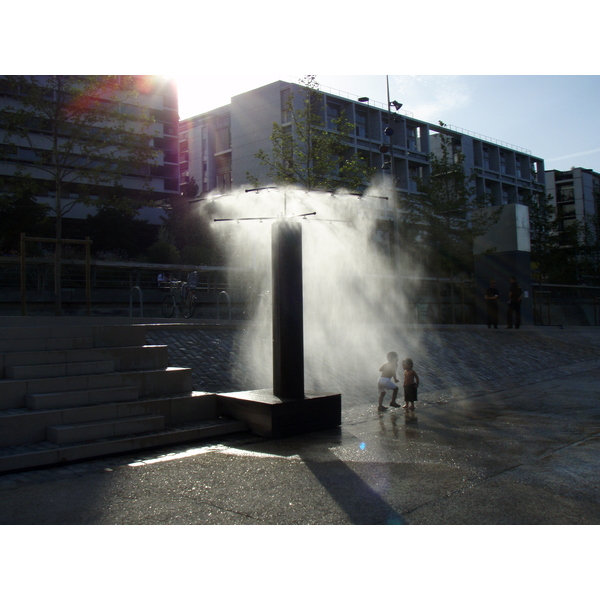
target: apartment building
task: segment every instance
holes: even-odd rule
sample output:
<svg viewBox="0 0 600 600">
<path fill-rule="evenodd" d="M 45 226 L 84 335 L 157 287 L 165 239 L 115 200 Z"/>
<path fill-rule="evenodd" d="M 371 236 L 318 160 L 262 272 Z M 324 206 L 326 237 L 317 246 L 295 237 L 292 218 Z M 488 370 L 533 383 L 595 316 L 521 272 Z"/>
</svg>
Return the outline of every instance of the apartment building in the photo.
<svg viewBox="0 0 600 600">
<path fill-rule="evenodd" d="M 134 195 L 143 192 L 147 193 L 148 204 L 179 196 L 179 157 L 178 126 L 179 122 L 177 90 L 173 80 L 155 76 L 133 76 L 133 84 L 136 94 L 116 94 L 109 99 L 105 97 L 94 98 L 89 101 L 111 102 L 121 114 L 130 115 L 133 128 L 138 117 L 145 109 L 153 119 L 150 144 L 157 151 L 156 156 L 141 167 L 121 172 L 119 183 L 122 193 Z M 45 159 L 42 153 L 48 146 L 51 134 L 44 125 L 44 120 L 37 115 L 33 117 L 28 140 L 17 136 L 7 137 L 0 123 L 0 188 L 9 189 L 11 180 L 21 170 L 44 185 L 45 190 L 37 200 L 51 206 L 55 206 L 55 190 L 52 184 L 53 177 L 40 167 Z M 92 210 L 77 202 L 82 190 L 80 178 L 69 182 L 66 178 L 63 192 L 65 203 L 75 202 L 73 209 L 66 215 L 67 219 L 81 219 L 89 215 Z M 10 106 L 22 109 L 25 90 L 10 84 L 6 76 L 0 76 L 0 109 Z M 98 200 L 104 195 L 114 193 L 113 183 L 96 183 L 91 191 L 86 190 L 92 200 Z M 140 210 L 140 217 L 159 225 L 162 209 L 150 205 Z M 47 86 L 46 99 L 51 99 L 52 92 L 49 84 L 51 76 L 38 76 L 37 80 L 41 86 Z M 94 123 L 89 126 L 95 130 L 102 127 L 102 123 Z M 124 83 L 124 75 L 117 78 Z M 85 161 L 84 150 L 80 160 Z"/>
<path fill-rule="evenodd" d="M 350 151 L 360 154 L 370 166 L 375 167 L 379 175 L 388 174 L 395 184 L 397 194 L 403 195 L 417 192 L 415 178 L 426 178 L 431 172 L 431 154 L 440 155 L 442 136 L 450 140 L 452 156 L 464 155 L 464 169 L 475 174 L 476 193 L 487 195 L 494 207 L 503 207 L 502 218 L 485 239 L 476 244 L 474 270 L 478 297 L 483 305 L 478 307 L 479 318 L 484 319 L 483 296 L 491 278 L 495 278 L 500 286 L 508 285 L 509 276 L 516 275 L 527 295 L 523 308 L 524 323 L 531 322 L 530 255 L 528 208 L 525 204 L 529 197 L 545 193 L 545 172 L 543 158 L 533 156 L 528 150 L 447 125 L 433 124 L 417 119 L 394 101 L 387 106 L 368 99 L 321 90 L 321 96 L 316 106 L 328 128 L 333 128 L 336 117 L 343 115 L 353 124 L 353 134 L 348 142 Z M 198 185 L 200 197 L 212 192 L 225 193 L 231 189 L 249 185 L 247 173 L 258 179 L 262 185 L 269 185 L 268 169 L 255 157 L 259 150 L 269 153 L 272 149 L 271 137 L 274 122 L 286 128 L 293 134 L 293 125 L 288 109 L 288 99 L 292 93 L 294 108 L 302 105 L 301 85 L 277 81 L 270 84 L 232 97 L 230 104 L 180 122 L 181 187 L 183 191 L 193 176 Z M 401 215 L 392 198 L 386 198 L 376 212 L 377 234 L 393 253 L 393 241 Z M 491 254 L 488 248 L 497 248 Z"/>
<path fill-rule="evenodd" d="M 393 174 L 399 194 L 417 191 L 414 177 L 426 177 L 430 172 L 429 154 L 439 152 L 441 133 L 451 139 L 453 153 L 464 153 L 466 170 L 475 169 L 477 192 L 488 194 L 494 205 L 523 203 L 529 194 L 544 192 L 544 161 L 526 150 L 449 126 L 443 127 L 416 119 L 407 111 L 385 106 L 367 99 L 330 93 L 322 88 L 321 104 L 318 108 L 330 128 L 335 118 L 343 114 L 355 127 L 348 146 L 381 172 L 385 170 Z M 181 183 L 183 191 L 192 176 L 198 185 L 200 195 L 215 191 L 224 192 L 234 187 L 247 185 L 247 172 L 268 185 L 268 168 L 260 164 L 255 154 L 261 149 L 268 153 L 272 147 L 270 137 L 274 122 L 293 129 L 287 108 L 290 94 L 294 96 L 294 105 L 299 107 L 302 101 L 301 85 L 278 81 L 233 97 L 230 104 L 180 122 Z M 382 152 L 382 146 L 389 147 L 389 153 Z"/>
<path fill-rule="evenodd" d="M 546 171 L 546 193 L 551 196 L 556 207 L 556 217 L 558 221 L 559 234 L 576 221 L 596 228 L 598 224 L 594 217 L 600 214 L 600 174 L 592 170 L 579 167 L 574 167 L 568 171 L 550 170 Z M 600 230 L 595 233 L 600 236 Z"/>
</svg>

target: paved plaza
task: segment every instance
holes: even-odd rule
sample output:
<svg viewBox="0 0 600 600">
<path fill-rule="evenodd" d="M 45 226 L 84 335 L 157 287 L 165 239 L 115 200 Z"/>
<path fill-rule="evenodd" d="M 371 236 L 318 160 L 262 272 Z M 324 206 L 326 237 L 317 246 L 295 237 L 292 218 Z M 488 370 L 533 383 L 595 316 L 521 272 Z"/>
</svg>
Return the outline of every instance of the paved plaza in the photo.
<svg viewBox="0 0 600 600">
<path fill-rule="evenodd" d="M 271 441 L 245 433 L 204 443 L 0 476 L 0 524 L 386 524 L 390 525 L 449 524 L 556 524 L 589 525 L 600 523 L 600 328 L 526 328 L 516 331 L 457 326 L 444 328 L 416 328 L 410 333 L 412 358 L 423 382 L 416 411 L 407 412 L 400 408 L 377 413 L 375 384 L 380 356 L 369 365 L 340 367 L 336 384 L 342 393 L 343 421 L 341 428 Z M 195 388 L 205 391 L 232 391 L 246 382 L 234 379 L 227 365 L 238 364 L 237 329 L 188 327 L 163 329 L 152 328 L 147 335 L 148 343 L 167 343 L 172 364 L 193 367 Z"/>
</svg>

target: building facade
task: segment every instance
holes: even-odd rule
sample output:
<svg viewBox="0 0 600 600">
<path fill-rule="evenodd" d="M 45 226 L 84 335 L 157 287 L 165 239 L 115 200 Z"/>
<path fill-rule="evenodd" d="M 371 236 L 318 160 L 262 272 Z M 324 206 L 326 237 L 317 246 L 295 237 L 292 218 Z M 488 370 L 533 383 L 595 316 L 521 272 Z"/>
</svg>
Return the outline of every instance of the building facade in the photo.
<svg viewBox="0 0 600 600">
<path fill-rule="evenodd" d="M 456 159 L 461 152 L 466 173 L 475 173 L 475 190 L 478 195 L 486 195 L 493 207 L 503 207 L 503 218 L 491 235 L 498 252 L 490 253 L 487 246 L 476 247 L 474 270 L 477 292 L 482 304 L 478 309 L 479 319 L 483 318 L 483 296 L 491 278 L 497 278 L 499 287 L 508 287 L 509 276 L 516 276 L 527 293 L 523 308 L 524 322 L 531 322 L 531 294 L 529 228 L 527 201 L 533 196 L 545 194 L 545 162 L 524 149 L 445 125 L 429 123 L 415 118 L 394 101 L 387 106 L 362 98 L 341 95 L 320 89 L 321 96 L 315 109 L 319 111 L 327 128 L 333 129 L 336 118 L 343 114 L 353 126 L 353 134 L 348 142 L 349 152 L 356 152 L 381 176 L 386 172 L 394 183 L 398 197 L 418 192 L 416 179 L 426 179 L 431 173 L 431 155 L 441 155 L 443 138 L 449 143 L 451 155 Z M 300 108 L 303 100 L 301 85 L 278 81 L 231 98 L 230 105 L 181 121 L 180 126 L 181 183 L 183 190 L 193 177 L 198 185 L 200 197 L 213 193 L 226 193 L 233 188 L 249 186 L 248 174 L 257 179 L 261 185 L 272 185 L 267 168 L 256 156 L 260 149 L 269 154 L 273 147 L 270 137 L 275 122 L 293 134 L 293 123 L 287 106 L 291 93 L 295 107 Z M 392 243 L 403 215 L 392 198 L 383 198 L 374 215 L 377 222 L 377 235 L 392 254 L 398 250 L 398 244 Z"/>
<path fill-rule="evenodd" d="M 598 228 L 597 216 L 600 215 L 600 174 L 595 172 L 591 169 L 586 169 L 579 167 L 574 167 L 568 171 L 550 170 L 546 172 L 546 193 L 551 196 L 556 209 L 556 216 L 559 234 L 564 233 L 569 226 L 577 221 L 590 227 L 595 235 L 600 239 L 600 232 Z"/>
<path fill-rule="evenodd" d="M 463 152 L 466 170 L 475 170 L 477 193 L 488 194 L 495 206 L 524 202 L 529 195 L 544 192 L 545 173 L 543 159 L 532 156 L 529 151 L 450 127 L 431 124 L 414 118 L 408 112 L 386 107 L 367 99 L 341 96 L 322 90 L 320 112 L 328 126 L 333 128 L 334 119 L 343 114 L 355 127 L 348 146 L 379 171 L 387 170 L 393 174 L 398 194 L 417 192 L 414 178 L 428 177 L 430 169 L 429 154 L 439 152 L 441 134 L 451 139 L 453 153 Z M 272 150 L 271 135 L 274 122 L 293 129 L 288 108 L 289 95 L 293 94 L 295 107 L 301 104 L 301 85 L 278 81 L 231 98 L 231 104 L 180 122 L 181 185 L 183 190 L 193 176 L 198 185 L 200 195 L 216 191 L 222 193 L 232 188 L 248 185 L 248 172 L 266 185 L 272 183 L 268 179 L 267 169 L 255 156 L 260 149 L 268 153 Z M 394 131 L 390 137 L 385 132 L 388 127 Z M 390 149 L 389 153 L 381 152 L 384 145 Z"/>
<path fill-rule="evenodd" d="M 117 92 L 110 100 L 100 95 L 89 100 L 93 102 L 104 102 L 113 104 L 116 111 L 131 116 L 131 127 L 136 127 L 136 119 L 144 110 L 153 120 L 150 131 L 150 144 L 156 151 L 154 157 L 135 169 L 120 172 L 119 188 L 121 194 L 133 196 L 144 192 L 149 204 L 140 211 L 140 216 L 152 223 L 160 223 L 161 209 L 152 206 L 153 202 L 179 196 L 179 150 L 178 135 L 179 123 L 177 89 L 173 80 L 154 76 L 127 76 L 128 85 L 134 86 L 134 94 Z M 43 124 L 43 119 L 37 116 L 32 118 L 32 125 L 27 138 L 7 135 L 7 131 L 0 126 L 0 192 L 10 189 L 11 180 L 22 172 L 42 184 L 46 191 L 36 198 L 39 202 L 56 207 L 56 191 L 52 185 L 53 177 L 42 164 L 45 159 L 42 153 L 48 149 L 52 134 Z M 77 201 L 82 191 L 81 178 L 65 179 L 64 194 L 64 203 L 74 203 L 73 209 L 65 216 L 69 219 L 82 219 L 94 211 Z M 14 85 L 3 75 L 0 79 L 0 110 L 6 107 L 24 108 L 23 100 L 24 88 Z M 107 183 L 95 183 L 92 190 L 86 191 L 92 201 L 99 200 L 104 196 L 114 193 L 114 185 Z M 52 76 L 38 76 L 36 81 L 47 90 L 45 99 L 50 99 L 52 86 L 49 81 Z M 84 142 L 73 148 L 82 155 L 79 159 L 74 155 L 74 160 L 86 161 Z M 102 128 L 102 123 L 93 123 L 89 127 L 97 130 Z M 125 87 L 124 75 L 118 78 Z M 59 135 L 58 144 L 63 143 Z"/>
</svg>

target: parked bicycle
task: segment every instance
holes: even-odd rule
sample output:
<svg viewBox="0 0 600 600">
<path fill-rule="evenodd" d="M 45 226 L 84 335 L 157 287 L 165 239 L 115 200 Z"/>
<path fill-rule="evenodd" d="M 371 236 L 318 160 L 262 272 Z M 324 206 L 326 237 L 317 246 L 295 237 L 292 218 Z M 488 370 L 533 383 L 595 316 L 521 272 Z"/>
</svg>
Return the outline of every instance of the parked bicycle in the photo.
<svg viewBox="0 0 600 600">
<path fill-rule="evenodd" d="M 194 272 L 189 275 L 187 282 L 177 281 L 173 281 L 169 282 L 169 291 L 162 303 L 162 313 L 164 318 L 171 318 L 175 313 L 177 307 L 180 313 L 184 318 L 188 319 L 192 317 L 195 311 L 196 299 L 195 295 L 196 291 L 196 283 L 191 276 Z M 195 284 L 191 286 L 191 280 Z"/>
</svg>

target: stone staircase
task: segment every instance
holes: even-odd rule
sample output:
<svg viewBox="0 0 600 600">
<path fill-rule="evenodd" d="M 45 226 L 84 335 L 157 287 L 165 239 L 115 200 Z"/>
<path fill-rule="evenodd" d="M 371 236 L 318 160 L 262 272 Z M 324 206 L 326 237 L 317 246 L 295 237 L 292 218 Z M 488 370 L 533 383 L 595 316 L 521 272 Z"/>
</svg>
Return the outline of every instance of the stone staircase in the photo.
<svg viewBox="0 0 600 600">
<path fill-rule="evenodd" d="M 218 416 L 217 395 L 192 390 L 191 368 L 169 367 L 167 345 L 146 345 L 146 331 L 143 325 L 54 325 L 0 328 L 0 473 L 93 458 L 147 448 L 189 442 L 246 430 L 247 426 L 239 421 Z"/>
</svg>

